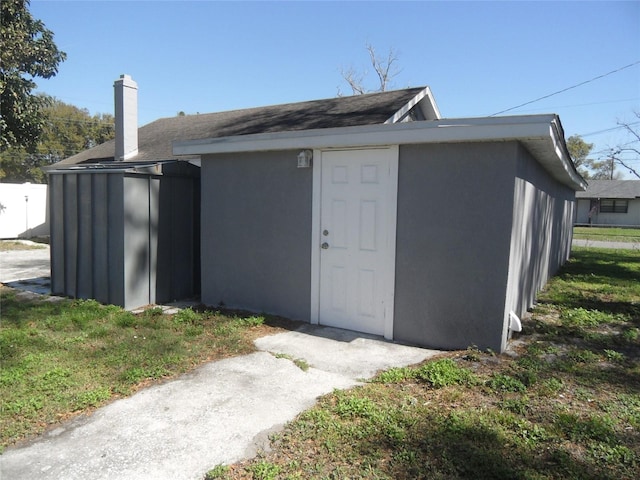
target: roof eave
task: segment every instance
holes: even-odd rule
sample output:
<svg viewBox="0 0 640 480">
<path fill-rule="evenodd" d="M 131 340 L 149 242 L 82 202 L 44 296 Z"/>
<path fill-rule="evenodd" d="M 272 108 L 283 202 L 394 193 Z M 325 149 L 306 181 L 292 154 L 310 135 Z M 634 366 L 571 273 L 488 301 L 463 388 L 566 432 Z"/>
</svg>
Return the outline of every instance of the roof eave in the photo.
<svg viewBox="0 0 640 480">
<path fill-rule="evenodd" d="M 520 141 L 555 179 L 575 190 L 585 190 L 586 183 L 574 168 L 567 151 L 556 115 L 532 115 L 527 116 L 470 118 L 399 123 L 258 134 L 173 142 L 173 155 L 200 155 L 239 152 L 252 152 L 293 149 L 320 149 L 401 144 L 481 142 L 500 141 Z"/>
<path fill-rule="evenodd" d="M 416 107 L 420 109 L 421 113 L 425 120 L 439 120 L 442 118 L 434 97 L 429 87 L 427 86 L 417 94 L 389 118 L 383 123 L 388 124 L 398 123 L 408 115 L 410 111 Z"/>
</svg>

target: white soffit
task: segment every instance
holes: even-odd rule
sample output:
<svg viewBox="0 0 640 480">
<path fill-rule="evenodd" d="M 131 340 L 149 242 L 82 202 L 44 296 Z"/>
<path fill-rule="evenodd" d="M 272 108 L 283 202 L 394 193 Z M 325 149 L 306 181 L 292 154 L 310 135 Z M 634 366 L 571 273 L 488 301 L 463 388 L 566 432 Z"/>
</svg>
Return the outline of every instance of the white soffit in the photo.
<svg viewBox="0 0 640 480">
<path fill-rule="evenodd" d="M 587 184 L 575 170 L 565 147 L 558 120 L 555 115 L 529 115 L 521 116 L 449 119 L 334 128 L 246 135 L 173 142 L 173 155 L 199 155 L 241 152 L 252 152 L 293 149 L 321 149 L 431 143 L 451 143 L 520 141 L 551 175 L 559 181 L 577 190 L 584 190 Z"/>
</svg>

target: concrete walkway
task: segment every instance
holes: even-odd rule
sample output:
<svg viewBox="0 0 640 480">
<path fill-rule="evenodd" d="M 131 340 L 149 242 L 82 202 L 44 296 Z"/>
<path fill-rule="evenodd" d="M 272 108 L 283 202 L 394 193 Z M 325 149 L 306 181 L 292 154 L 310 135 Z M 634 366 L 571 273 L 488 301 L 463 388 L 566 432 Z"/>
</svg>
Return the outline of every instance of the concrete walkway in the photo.
<svg viewBox="0 0 640 480">
<path fill-rule="evenodd" d="M 28 444 L 9 448 L 0 457 L 0 478 L 16 480 L 49 479 L 81 480 L 146 479 L 160 480 L 202 479 L 206 472 L 218 464 L 228 464 L 252 457 L 268 444 L 269 433 L 278 429 L 314 404 L 317 398 L 336 389 L 349 388 L 374 375 L 377 370 L 417 363 L 439 352 L 385 342 L 380 338 L 336 329 L 304 325 L 298 330 L 256 339 L 258 352 L 207 364 L 180 378 L 142 390 L 129 398 L 118 400 L 94 412 L 58 426 Z M 49 293 L 49 247 L 39 250 L 0 252 L 0 282 L 26 292 Z M 311 367 L 306 373 L 294 364 L 295 359 L 305 360 Z M 283 354 L 291 358 L 276 358 L 275 354 Z"/>
<path fill-rule="evenodd" d="M 601 241 L 593 240 L 577 239 L 572 240 L 572 246 L 587 247 L 597 248 L 620 249 L 631 249 L 636 250 L 640 249 L 640 242 L 623 242 Z"/>
<path fill-rule="evenodd" d="M 116 401 L 88 416 L 83 416 L 61 425 L 26 445 L 9 448 L 0 456 L 0 478 L 17 480 L 48 479 L 82 480 L 143 479 L 202 479 L 206 472 L 218 464 L 228 464 L 252 457 L 268 444 L 269 433 L 279 429 L 315 403 L 317 398 L 336 389 L 349 388 L 374 375 L 377 370 L 417 363 L 439 352 L 389 343 L 378 338 L 337 329 L 304 325 L 299 330 L 256 339 L 257 353 L 207 364 L 180 378 L 145 389 L 128 398 Z M 49 249 L 18 252 L 0 252 L 0 282 L 31 290 L 38 278 L 48 281 Z M 639 245 L 575 240 L 573 245 L 609 248 L 638 248 Z M 294 364 L 295 358 L 304 360 L 312 366 L 306 373 Z M 275 354 L 285 354 L 291 358 L 276 358 Z"/>
<path fill-rule="evenodd" d="M 374 375 L 377 370 L 417 363 L 439 352 L 389 343 L 378 338 L 337 329 L 306 325 L 298 330 L 260 338 L 255 342 L 259 352 L 209 363 L 178 379 L 145 389 L 128 398 L 116 401 L 92 414 L 63 424 L 27 445 L 7 449 L 0 457 L 0 478 L 13 480 L 52 479 L 78 480 L 149 479 L 159 480 L 202 479 L 206 472 L 219 464 L 229 464 L 251 457 L 268 444 L 268 435 L 314 404 L 319 396 L 337 389 L 349 388 Z M 294 359 L 303 359 L 312 366 L 305 372 L 293 363 Z M 289 355 L 291 359 L 275 357 L 276 353 Z"/>
</svg>

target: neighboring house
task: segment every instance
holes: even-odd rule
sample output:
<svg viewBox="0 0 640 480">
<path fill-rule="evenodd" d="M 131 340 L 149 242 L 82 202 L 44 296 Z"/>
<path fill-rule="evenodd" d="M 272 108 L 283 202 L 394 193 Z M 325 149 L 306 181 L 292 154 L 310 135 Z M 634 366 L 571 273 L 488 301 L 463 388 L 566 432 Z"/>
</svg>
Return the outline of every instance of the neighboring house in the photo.
<svg viewBox="0 0 640 480">
<path fill-rule="evenodd" d="M 640 226 L 640 180 L 588 180 L 588 185 L 586 191 L 576 192 L 577 204 L 577 214 L 575 224 L 581 225 Z"/>
<path fill-rule="evenodd" d="M 134 104 L 135 83 L 125 76 L 116 82 L 116 105 L 117 139 L 56 164 L 50 171 L 51 199 L 58 212 L 52 220 L 52 288 L 54 293 L 96 298 L 130 307 L 159 300 L 159 283 L 166 284 L 178 272 L 190 288 L 171 292 L 170 297 L 200 292 L 202 303 L 272 313 L 308 322 L 380 335 L 393 340 L 437 348 L 453 349 L 474 346 L 502 351 L 541 287 L 569 257 L 576 191 L 586 187 L 570 159 L 557 115 L 442 119 L 428 87 L 227 112 L 162 119 L 137 129 L 127 123 L 128 103 Z M 161 184 L 170 178 L 184 180 L 177 195 Z M 171 225 L 178 218 L 185 222 L 178 230 Z M 183 259 L 165 259 L 183 252 Z"/>
</svg>

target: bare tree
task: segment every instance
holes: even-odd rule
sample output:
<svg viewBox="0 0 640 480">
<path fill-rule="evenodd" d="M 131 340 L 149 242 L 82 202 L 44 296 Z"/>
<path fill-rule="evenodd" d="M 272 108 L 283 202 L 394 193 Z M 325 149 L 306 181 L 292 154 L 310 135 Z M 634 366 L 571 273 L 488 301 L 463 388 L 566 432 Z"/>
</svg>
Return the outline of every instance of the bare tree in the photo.
<svg viewBox="0 0 640 480">
<path fill-rule="evenodd" d="M 609 156 L 612 162 L 616 162 L 635 176 L 640 179 L 640 172 L 630 165 L 630 160 L 622 157 L 625 154 L 631 154 L 636 156 L 635 160 L 640 159 L 640 132 L 632 127 L 640 124 L 640 121 L 632 122 L 630 123 L 618 121 L 618 125 L 625 128 L 627 132 L 634 138 L 631 141 L 613 148 L 609 151 Z M 640 120 L 640 112 L 637 111 L 633 113 Z"/>
<path fill-rule="evenodd" d="M 369 71 L 359 72 L 352 66 L 347 69 L 342 68 L 340 72 L 342 77 L 349 85 L 352 90 L 352 95 L 358 95 L 373 92 L 382 92 L 388 90 L 392 85 L 392 81 L 400 72 L 396 64 L 398 60 L 398 53 L 391 47 L 386 56 L 381 57 L 376 52 L 374 47 L 370 44 L 366 44 L 366 49 L 369 55 L 371 65 L 378 79 L 378 89 L 367 89 L 364 84 L 364 80 L 368 75 Z"/>
</svg>

